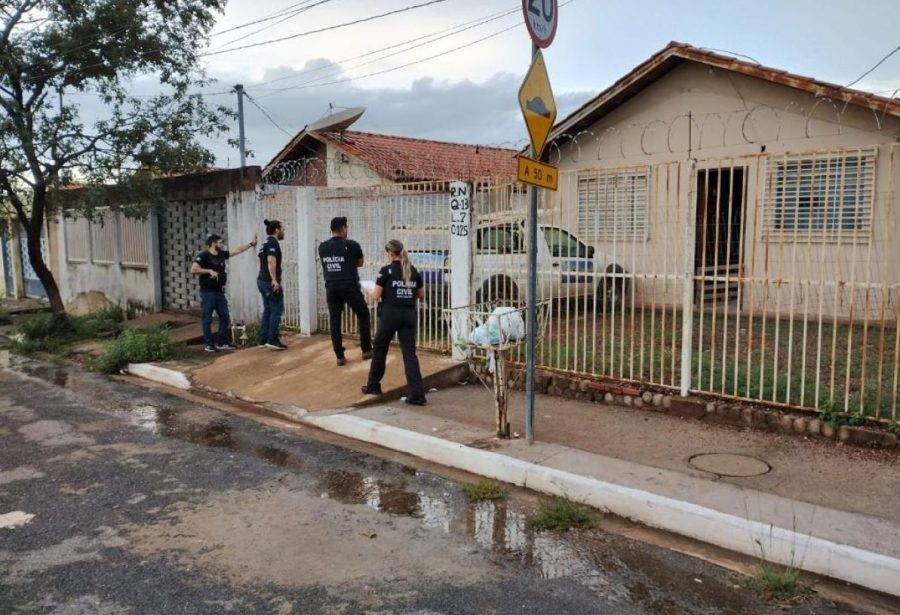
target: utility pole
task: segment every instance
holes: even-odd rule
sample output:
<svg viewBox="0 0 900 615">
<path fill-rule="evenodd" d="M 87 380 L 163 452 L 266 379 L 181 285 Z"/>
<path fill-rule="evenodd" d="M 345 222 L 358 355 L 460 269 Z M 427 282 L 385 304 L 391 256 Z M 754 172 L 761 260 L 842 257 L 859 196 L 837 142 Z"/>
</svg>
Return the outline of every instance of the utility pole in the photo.
<svg viewBox="0 0 900 615">
<path fill-rule="evenodd" d="M 537 309 L 536 305 L 537 295 L 536 289 L 537 281 L 537 242 L 538 210 L 538 188 L 530 185 L 530 193 L 528 217 L 527 263 L 528 269 L 526 333 L 526 407 L 525 422 L 526 442 L 531 445 L 534 440 L 535 386 L 536 342 L 537 328 Z M 533 59 L 538 52 L 537 44 L 532 44 L 531 55 Z M 532 156 L 536 156 L 536 152 L 532 148 Z"/>
<path fill-rule="evenodd" d="M 243 101 L 244 91 L 242 83 L 234 86 L 234 90 L 237 95 L 237 100 L 239 128 L 240 165 L 243 169 L 246 165 L 245 129 L 244 120 L 244 114 Z"/>
</svg>

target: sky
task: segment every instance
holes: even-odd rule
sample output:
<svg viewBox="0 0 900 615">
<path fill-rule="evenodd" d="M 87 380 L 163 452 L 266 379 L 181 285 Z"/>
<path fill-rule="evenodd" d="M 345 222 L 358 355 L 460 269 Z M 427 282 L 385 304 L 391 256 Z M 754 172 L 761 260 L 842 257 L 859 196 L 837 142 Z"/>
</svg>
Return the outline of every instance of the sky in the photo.
<svg viewBox="0 0 900 615">
<path fill-rule="evenodd" d="M 450 0 L 360 24 L 246 49 L 206 56 L 202 62 L 215 83 L 206 88 L 209 102 L 236 106 L 235 94 L 223 93 L 239 82 L 252 98 L 245 105 L 246 134 L 254 156 L 249 163 L 265 165 L 295 132 L 336 108 L 362 106 L 368 109 L 353 129 L 416 137 L 514 147 L 524 144 L 526 136 L 516 94 L 529 62 L 530 44 L 518 0 Z M 851 83 L 900 43 L 900 0 L 569 0 L 562 0 L 557 36 L 545 57 L 561 118 L 672 41 L 749 56 L 763 64 L 839 84 Z M 417 4 L 426 0 L 231 0 L 213 31 L 208 48 L 213 51 L 297 34 Z M 899 52 L 854 87 L 889 95 L 900 86 L 900 56 Z M 220 166 L 237 166 L 239 153 L 222 139 L 209 144 Z M 291 18 L 225 31 L 297 5 L 314 5 Z M 152 82 L 136 81 L 135 91 L 150 90 Z M 352 58 L 391 46 L 389 50 L 357 59 Z M 478 41 L 508 27 L 506 32 Z"/>
</svg>

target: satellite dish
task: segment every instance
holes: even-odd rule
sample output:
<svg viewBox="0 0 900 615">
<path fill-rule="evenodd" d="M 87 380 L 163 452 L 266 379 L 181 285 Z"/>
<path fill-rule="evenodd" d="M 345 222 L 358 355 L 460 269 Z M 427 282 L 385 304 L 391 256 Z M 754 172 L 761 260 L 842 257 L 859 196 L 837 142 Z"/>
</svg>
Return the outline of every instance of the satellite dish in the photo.
<svg viewBox="0 0 900 615">
<path fill-rule="evenodd" d="M 307 130 L 313 132 L 336 132 L 344 130 L 353 124 L 362 116 L 365 111 L 365 107 L 355 107 L 346 109 L 334 114 L 328 115 L 314 122 L 307 127 Z"/>
</svg>

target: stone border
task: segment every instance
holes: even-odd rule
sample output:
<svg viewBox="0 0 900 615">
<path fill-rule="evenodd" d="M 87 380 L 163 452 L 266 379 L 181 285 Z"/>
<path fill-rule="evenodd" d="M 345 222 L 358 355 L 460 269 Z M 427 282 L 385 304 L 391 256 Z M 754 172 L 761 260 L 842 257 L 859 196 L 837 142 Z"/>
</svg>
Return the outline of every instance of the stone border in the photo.
<svg viewBox="0 0 900 615">
<path fill-rule="evenodd" d="M 697 396 L 682 397 L 676 394 L 666 393 L 648 387 L 642 388 L 635 384 L 597 380 L 546 370 L 537 370 L 535 378 L 536 391 L 543 394 L 599 404 L 615 405 L 654 411 L 681 418 L 700 420 L 711 423 L 797 436 L 813 437 L 875 449 L 898 449 L 898 435 L 887 430 L 874 427 L 846 425 L 833 426 L 820 418 L 808 414 L 792 413 L 770 407 L 763 407 L 750 403 L 707 399 Z M 509 389 L 525 390 L 525 369 L 518 365 L 509 365 Z M 479 376 L 489 382 L 492 375 L 486 373 L 482 363 L 475 366 Z"/>
</svg>

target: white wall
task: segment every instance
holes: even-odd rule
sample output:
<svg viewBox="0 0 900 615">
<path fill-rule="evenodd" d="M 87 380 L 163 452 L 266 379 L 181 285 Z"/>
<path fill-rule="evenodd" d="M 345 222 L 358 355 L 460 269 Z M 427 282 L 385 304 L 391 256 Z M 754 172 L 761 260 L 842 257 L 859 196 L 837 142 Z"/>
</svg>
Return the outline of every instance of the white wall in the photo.
<svg viewBox="0 0 900 615">
<path fill-rule="evenodd" d="M 248 322 L 259 321 L 262 309 L 261 300 L 256 283 L 258 272 L 258 246 L 230 259 L 228 265 L 228 277 L 227 294 L 232 320 Z M 265 239 L 265 230 L 263 224 L 263 216 L 259 207 L 256 191 L 242 191 L 228 194 L 226 198 L 227 223 L 228 233 L 227 242 L 230 248 L 247 243 L 255 232 L 260 243 Z"/>
<path fill-rule="evenodd" d="M 115 249 L 115 262 L 96 262 L 91 258 L 79 262 L 68 259 L 65 228 L 70 219 L 63 220 L 55 225 L 57 240 L 57 275 L 63 301 L 68 302 L 80 294 L 91 291 L 101 291 L 109 301 L 122 307 L 140 312 L 150 312 L 161 310 L 160 264 L 156 214 L 150 213 L 148 236 L 134 239 L 147 241 L 147 262 L 142 265 L 122 263 L 123 254 L 121 233 L 117 233 Z M 83 241 L 91 242 L 89 236 Z"/>
</svg>

